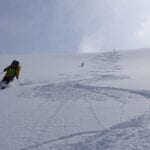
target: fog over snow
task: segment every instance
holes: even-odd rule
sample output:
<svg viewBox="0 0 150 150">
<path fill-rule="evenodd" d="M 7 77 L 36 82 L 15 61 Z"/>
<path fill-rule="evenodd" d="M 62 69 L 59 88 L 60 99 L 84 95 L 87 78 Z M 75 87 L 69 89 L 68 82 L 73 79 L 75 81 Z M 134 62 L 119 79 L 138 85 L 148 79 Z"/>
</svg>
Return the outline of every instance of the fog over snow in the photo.
<svg viewBox="0 0 150 150">
<path fill-rule="evenodd" d="M 0 52 L 5 54 L 9 53 L 28 53 L 51 52 L 72 52 L 76 53 L 81 52 L 81 53 L 88 52 L 108 51 L 115 48 L 120 50 L 138 48 L 150 48 L 150 26 L 150 8 L 149 10 L 150 1 L 148 0 L 87 0 L 54 0 L 27 0 L 0 0 L 0 47 Z"/>
<path fill-rule="evenodd" d="M 20 61 L 22 68 L 21 76 L 19 81 L 16 80 L 12 83 L 4 90 L 0 90 L 0 149 L 3 150 L 111 150 L 122 150 L 126 149 L 131 150 L 135 149 L 142 150 L 150 150 L 150 71 L 149 67 L 150 61 L 150 50 L 142 50 L 126 51 L 111 51 L 103 53 L 87 54 L 70 54 L 28 55 L 0 55 L 0 66 L 1 72 L 14 58 Z M 82 61 L 84 63 L 83 68 L 81 65 Z M 0 74 L 2 79 L 4 74 Z"/>
</svg>

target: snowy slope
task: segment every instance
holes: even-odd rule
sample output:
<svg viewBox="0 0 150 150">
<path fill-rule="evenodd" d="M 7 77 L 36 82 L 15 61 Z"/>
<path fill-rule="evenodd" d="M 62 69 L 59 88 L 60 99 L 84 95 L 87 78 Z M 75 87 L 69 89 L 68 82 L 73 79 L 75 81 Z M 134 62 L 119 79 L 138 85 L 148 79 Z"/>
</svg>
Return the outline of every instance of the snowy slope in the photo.
<svg viewBox="0 0 150 150">
<path fill-rule="evenodd" d="M 150 95 L 150 73 L 148 64 L 149 62 L 150 52 L 145 50 L 133 51 L 120 52 L 116 51 L 96 54 L 84 54 L 72 55 L 68 54 L 64 55 L 53 54 L 49 55 L 21 55 L 17 56 L 13 55 L 9 56 L 5 55 L 0 55 L 0 66 L 1 70 L 6 66 L 14 59 L 17 59 L 21 62 L 22 70 L 19 83 L 16 81 L 11 84 L 9 88 L 0 91 L 0 150 L 110 150 L 137 149 L 146 150 L 150 149 L 150 101 L 149 103 Z M 82 62 L 84 62 L 84 67 L 80 67 Z"/>
</svg>

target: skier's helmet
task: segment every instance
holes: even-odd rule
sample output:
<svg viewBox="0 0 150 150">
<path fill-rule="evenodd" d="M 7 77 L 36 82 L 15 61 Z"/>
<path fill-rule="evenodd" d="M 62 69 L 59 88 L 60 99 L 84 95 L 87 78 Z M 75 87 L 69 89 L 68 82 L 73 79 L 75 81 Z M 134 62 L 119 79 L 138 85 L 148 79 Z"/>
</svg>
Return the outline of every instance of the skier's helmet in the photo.
<svg viewBox="0 0 150 150">
<path fill-rule="evenodd" d="M 19 61 L 15 60 L 13 60 L 11 64 L 11 66 L 16 67 L 20 66 L 19 65 Z"/>
</svg>

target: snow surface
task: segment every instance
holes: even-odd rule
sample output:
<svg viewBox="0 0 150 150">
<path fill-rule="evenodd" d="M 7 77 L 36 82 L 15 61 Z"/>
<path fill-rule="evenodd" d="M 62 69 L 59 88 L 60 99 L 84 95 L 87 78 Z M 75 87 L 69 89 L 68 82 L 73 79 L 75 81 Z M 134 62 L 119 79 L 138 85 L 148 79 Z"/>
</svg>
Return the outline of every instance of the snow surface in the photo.
<svg viewBox="0 0 150 150">
<path fill-rule="evenodd" d="M 150 66 L 150 51 L 146 50 L 124 51 L 125 52 L 116 51 L 93 54 L 78 54 L 74 55 L 68 54 L 30 55 L 0 55 L 0 69 L 2 70 L 14 59 L 21 61 L 22 70 L 19 82 L 15 80 L 7 89 L 0 91 L 0 150 L 149 150 L 150 148 Z M 80 67 L 82 62 L 84 62 L 84 66 Z"/>
</svg>

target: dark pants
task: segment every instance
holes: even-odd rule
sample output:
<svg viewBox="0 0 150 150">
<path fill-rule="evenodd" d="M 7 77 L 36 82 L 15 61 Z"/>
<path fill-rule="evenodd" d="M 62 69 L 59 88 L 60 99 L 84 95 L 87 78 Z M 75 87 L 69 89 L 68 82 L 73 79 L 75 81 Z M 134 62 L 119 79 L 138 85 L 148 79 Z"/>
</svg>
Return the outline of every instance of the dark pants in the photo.
<svg viewBox="0 0 150 150">
<path fill-rule="evenodd" d="M 9 84 L 12 80 L 13 82 L 13 78 L 5 77 L 4 77 L 0 83 L 2 83 Z"/>
</svg>

